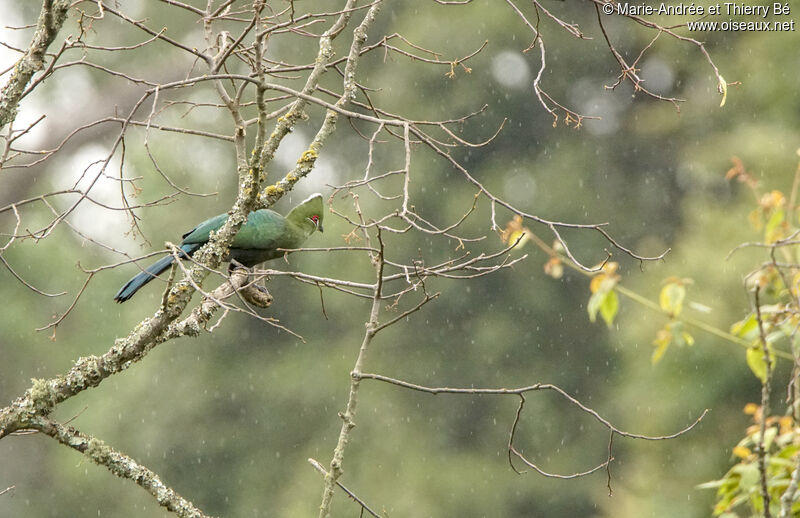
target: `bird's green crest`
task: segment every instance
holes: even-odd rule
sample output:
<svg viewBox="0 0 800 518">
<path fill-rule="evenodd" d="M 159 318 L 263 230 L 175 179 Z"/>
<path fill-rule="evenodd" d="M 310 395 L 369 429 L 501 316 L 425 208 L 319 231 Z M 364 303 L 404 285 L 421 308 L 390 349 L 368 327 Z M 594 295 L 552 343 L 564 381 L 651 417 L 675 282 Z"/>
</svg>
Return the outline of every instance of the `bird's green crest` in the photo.
<svg viewBox="0 0 800 518">
<path fill-rule="evenodd" d="M 323 231 L 322 225 L 324 216 L 322 195 L 319 193 L 315 193 L 292 209 L 285 218 L 296 225 L 300 226 L 310 234 L 315 230 Z"/>
</svg>

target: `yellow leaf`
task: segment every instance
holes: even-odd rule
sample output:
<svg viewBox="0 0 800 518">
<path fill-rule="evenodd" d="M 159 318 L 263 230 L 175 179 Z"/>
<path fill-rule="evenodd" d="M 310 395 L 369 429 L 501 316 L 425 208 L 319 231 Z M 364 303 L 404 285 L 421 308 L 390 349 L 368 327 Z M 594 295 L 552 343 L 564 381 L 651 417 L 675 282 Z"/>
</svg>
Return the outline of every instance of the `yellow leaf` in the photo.
<svg viewBox="0 0 800 518">
<path fill-rule="evenodd" d="M 759 405 L 751 402 L 746 404 L 743 410 L 743 412 L 747 415 L 755 415 L 759 408 Z"/>
<path fill-rule="evenodd" d="M 516 248 L 521 248 L 529 239 L 530 231 L 524 227 L 523 229 L 516 231 L 510 233 L 508 237 L 507 244 L 510 245 L 515 245 Z"/>
<path fill-rule="evenodd" d="M 656 348 L 653 352 L 651 359 L 652 364 L 654 365 L 659 362 L 665 353 L 673 338 L 673 336 L 668 326 L 666 326 L 657 332 L 656 337 L 652 343 Z"/>
<path fill-rule="evenodd" d="M 620 276 L 615 273 L 619 265 L 615 262 L 608 262 L 603 267 L 600 273 L 595 275 L 590 282 L 590 291 L 593 293 L 597 293 L 598 291 L 602 291 L 606 292 L 612 289 L 620 278 Z"/>
<path fill-rule="evenodd" d="M 722 95 L 721 103 L 720 104 L 720 108 L 724 106 L 726 102 L 728 89 L 727 83 L 721 74 L 718 81 L 719 89 Z"/>
<path fill-rule="evenodd" d="M 651 359 L 651 363 L 654 365 L 658 363 L 662 358 L 666 351 L 669 345 L 668 341 L 667 343 L 660 343 L 657 347 L 653 352 Z"/>
<path fill-rule="evenodd" d="M 670 317 L 676 317 L 682 312 L 682 306 L 686 293 L 686 289 L 682 282 L 668 282 L 661 290 L 659 297 L 659 302 L 661 309 L 669 313 Z"/>
<path fill-rule="evenodd" d="M 606 274 L 610 276 L 614 274 L 615 274 L 619 267 L 619 263 L 612 261 L 605 263 L 602 269 L 602 271 Z"/>
<path fill-rule="evenodd" d="M 516 247 L 522 247 L 529 239 L 531 232 L 529 229 L 523 226 L 523 219 L 520 215 L 516 215 L 506 224 L 506 228 L 500 231 L 500 237 L 503 242 L 508 245 L 512 245 L 516 243 Z"/>
<path fill-rule="evenodd" d="M 595 294 L 599 290 L 601 285 L 606 278 L 605 274 L 599 274 L 591 279 L 590 284 L 590 292 Z"/>
<path fill-rule="evenodd" d="M 734 446 L 732 453 L 736 456 L 743 459 L 749 457 L 752 453 L 750 449 L 746 447 L 742 446 L 736 446 L 735 448 Z"/>
<path fill-rule="evenodd" d="M 785 195 L 781 191 L 777 190 L 773 190 L 768 193 L 763 194 L 759 202 L 762 208 L 769 210 L 770 209 L 775 209 L 781 207 L 785 204 L 786 200 Z"/>
<path fill-rule="evenodd" d="M 509 243 L 509 238 L 512 233 L 520 231 L 522 228 L 522 224 L 523 220 L 521 216 L 515 215 L 512 219 L 507 222 L 505 229 L 500 231 L 500 237 L 504 243 Z"/>
<path fill-rule="evenodd" d="M 780 431 L 781 435 L 791 432 L 794 426 L 794 419 L 790 416 L 783 416 L 779 418 L 779 423 Z"/>
<path fill-rule="evenodd" d="M 761 209 L 753 209 L 749 214 L 748 219 L 751 226 L 753 228 L 756 230 L 761 230 L 763 223 L 761 215 Z"/>
</svg>

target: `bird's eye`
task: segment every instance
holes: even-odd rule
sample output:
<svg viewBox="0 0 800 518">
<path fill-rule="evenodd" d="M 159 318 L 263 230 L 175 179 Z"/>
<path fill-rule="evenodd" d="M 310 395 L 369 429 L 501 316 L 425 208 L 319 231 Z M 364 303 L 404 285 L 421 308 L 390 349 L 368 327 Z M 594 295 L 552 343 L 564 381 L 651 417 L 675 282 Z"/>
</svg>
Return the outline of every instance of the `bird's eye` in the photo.
<svg viewBox="0 0 800 518">
<path fill-rule="evenodd" d="M 320 218 L 316 215 L 312 215 L 311 218 L 311 220 L 315 223 L 317 223 L 319 219 Z"/>
</svg>

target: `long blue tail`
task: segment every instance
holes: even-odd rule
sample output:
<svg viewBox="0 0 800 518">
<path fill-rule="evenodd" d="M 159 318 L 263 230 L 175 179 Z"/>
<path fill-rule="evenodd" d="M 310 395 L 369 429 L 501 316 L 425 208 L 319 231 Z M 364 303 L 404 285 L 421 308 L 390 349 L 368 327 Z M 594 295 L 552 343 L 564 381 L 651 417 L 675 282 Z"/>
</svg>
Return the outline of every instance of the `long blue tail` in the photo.
<svg viewBox="0 0 800 518">
<path fill-rule="evenodd" d="M 168 255 L 146 268 L 140 273 L 128 281 L 117 293 L 114 297 L 114 300 L 119 303 L 125 302 L 129 299 L 142 287 L 171 266 L 174 261 L 173 255 Z M 202 244 L 185 244 L 180 247 L 183 252 L 182 257 L 187 257 L 194 253 Z"/>
</svg>

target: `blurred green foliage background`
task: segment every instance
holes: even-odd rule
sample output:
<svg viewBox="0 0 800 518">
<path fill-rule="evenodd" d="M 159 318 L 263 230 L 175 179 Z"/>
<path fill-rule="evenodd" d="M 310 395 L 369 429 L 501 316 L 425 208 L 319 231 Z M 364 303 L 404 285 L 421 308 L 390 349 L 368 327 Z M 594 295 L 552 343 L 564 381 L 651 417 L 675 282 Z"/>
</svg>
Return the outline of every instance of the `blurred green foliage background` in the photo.
<svg viewBox="0 0 800 518">
<path fill-rule="evenodd" d="M 694 278 L 687 298 L 713 309 L 693 315 L 725 330 L 750 309 L 741 278 L 761 258 L 751 251 L 725 257 L 740 242 L 761 239 L 746 218 L 754 203 L 748 191 L 723 179 L 734 155 L 769 189 L 789 189 L 800 145 L 797 33 L 696 33 L 731 86 L 725 107 L 720 109 L 714 74 L 697 47 L 662 35 L 641 62 L 642 74 L 659 93 L 687 99 L 680 109 L 633 92 L 628 84 L 609 91 L 619 69 L 603 40 L 590 2 L 543 2 L 556 15 L 579 25 L 592 40 L 576 40 L 546 19 L 541 21 L 549 65 L 543 76 L 546 91 L 581 113 L 602 115 L 577 129 L 553 124 L 534 96 L 531 83 L 539 67 L 538 50 L 522 53 L 533 37 L 505 3 L 476 1 L 460 7 L 415 2 L 386 4 L 368 41 L 396 32 L 450 60 L 489 45 L 449 79 L 447 66 L 432 66 L 397 55 L 370 54 L 360 62 L 360 81 L 387 110 L 420 119 L 455 118 L 489 105 L 484 114 L 462 128 L 465 139 L 484 140 L 508 117 L 505 128 L 490 146 L 453 152 L 485 186 L 522 208 L 551 220 L 610 223 L 609 231 L 624 244 L 646 255 L 672 248 L 665 261 L 642 265 L 616 252 L 624 285 L 655 301 L 664 277 Z M 711 412 L 692 432 L 672 441 L 646 442 L 615 438 L 610 497 L 605 470 L 571 482 L 515 473 L 507 466 L 506 443 L 518 400 L 499 396 L 429 396 L 365 380 L 353 437 L 345 457 L 343 483 L 387 516 L 524 516 L 697 517 L 710 515 L 714 494 L 694 487 L 722 475 L 731 461 L 731 450 L 750 421 L 741 408 L 758 397 L 758 383 L 745 364 L 743 349 L 696 330 L 694 347 L 671 348 L 660 363 L 651 366 L 652 340 L 666 318 L 624 299 L 614 328 L 587 320 L 588 278 L 569 270 L 557 281 L 541 271 L 548 256 L 528 244 L 528 259 L 509 270 L 469 282 L 430 281 L 429 290 L 443 292 L 439 299 L 375 339 L 366 370 L 433 386 L 513 387 L 541 382 L 559 385 L 626 431 L 659 435 L 681 430 L 707 408 Z M 142 362 L 58 407 L 56 417 L 100 438 L 156 471 L 164 481 L 209 514 L 224 516 L 314 516 L 323 482 L 306 458 L 328 463 L 337 437 L 352 367 L 370 309 L 364 301 L 326 291 L 324 318 L 317 289 L 277 277 L 268 285 L 277 302 L 267 312 L 306 340 L 232 313 L 214 333 L 157 346 Z M 65 372 L 79 355 L 101 354 L 157 307 L 161 294 L 155 282 L 126 305 L 114 305 L 110 297 L 137 270 L 129 265 L 101 273 L 54 335 L 33 331 L 64 311 L 86 278 L 80 270 L 121 260 L 62 227 L 45 240 L 17 242 L 3 255 L 19 273 L 45 291 L 70 293 L 55 299 L 39 297 L 0 269 L 0 399 L 8 403 L 28 388 L 31 379 Z M 0 440 L 0 487 L 17 486 L 0 498 L 1 516 L 168 516 L 147 494 L 45 437 L 33 435 Z M 178 185 L 196 192 L 219 192 L 210 198 L 180 197 L 165 205 L 138 211 L 148 243 L 134 239 L 124 215 L 109 216 L 98 226 L 96 208 L 76 212 L 71 223 L 136 255 L 158 249 L 207 217 L 228 210 L 236 189 L 234 154 L 229 146 L 180 135 L 151 133 L 149 144 L 160 165 Z M 532 393 L 518 429 L 517 445 L 545 470 L 561 473 L 580 472 L 605 460 L 609 434 L 600 425 L 550 393 Z M 132 85 L 91 69 L 74 67 L 58 73 L 20 107 L 26 122 L 47 113 L 39 147 L 52 147 L 77 122 L 126 111 L 136 98 Z M 102 157 L 116 133 L 105 126 L 84 132 L 40 168 L 0 171 L 0 206 L 69 185 L 89 162 Z M 476 191 L 442 160 L 420 148 L 412 163 L 412 198 L 421 215 L 440 222 L 453 221 L 468 208 Z M 277 209 L 283 212 L 306 195 L 364 174 L 367 145 L 343 119 L 314 172 Z M 102 53 L 94 61 L 164 80 L 185 75 L 192 65 L 161 46 L 162 53 Z M 123 2 L 121 8 L 191 45 L 201 45 L 200 29 L 191 17 L 162 3 Z M 371 272 L 365 256 L 314 253 L 292 255 L 289 267 L 324 276 L 369 281 Z M 134 128 L 126 142 L 126 174 L 141 177 L 139 200 L 153 200 L 171 191 L 152 166 L 142 145 L 143 130 Z M 416 235 L 389 239 L 390 258 L 409 262 L 421 254 L 429 263 L 455 254 L 456 245 Z M 627 59 L 633 59 L 655 34 L 625 20 L 608 18 L 609 35 Z M 281 148 L 273 176 L 291 167 L 319 124 L 322 112 L 314 108 Z M 184 118 L 174 109 L 163 121 L 230 134 L 232 125 L 222 112 L 198 107 Z M 87 41 L 123 45 L 142 41 L 144 35 L 109 18 L 95 24 Z M 609 245 L 594 233 L 563 233 L 585 264 L 601 262 Z M 489 229 L 489 209 L 481 204 L 467 227 L 470 236 L 488 235 L 466 249 L 496 251 L 504 245 Z M 309 63 L 316 52 L 313 40 L 291 36 L 274 42 L 274 54 Z M 32 23 L 38 12 L 37 2 L 0 1 L 5 25 Z M 324 234 L 314 236 L 307 246 L 342 246 L 349 226 L 330 216 Z M 384 145 L 376 155 L 376 171 L 402 167 L 402 150 Z M 50 213 L 39 206 L 23 211 L 26 227 L 47 223 Z M 333 516 L 357 516 L 359 508 L 339 492 Z M 216 101 L 208 84 L 189 94 L 196 103 Z M 13 230 L 13 216 L 0 215 L 0 232 Z M 328 72 L 323 84 L 340 89 L 340 76 Z M 365 210 L 380 214 L 380 205 L 364 198 Z M 334 206 L 349 212 L 350 201 L 337 198 Z M 548 243 L 548 229 L 528 225 Z"/>
</svg>

